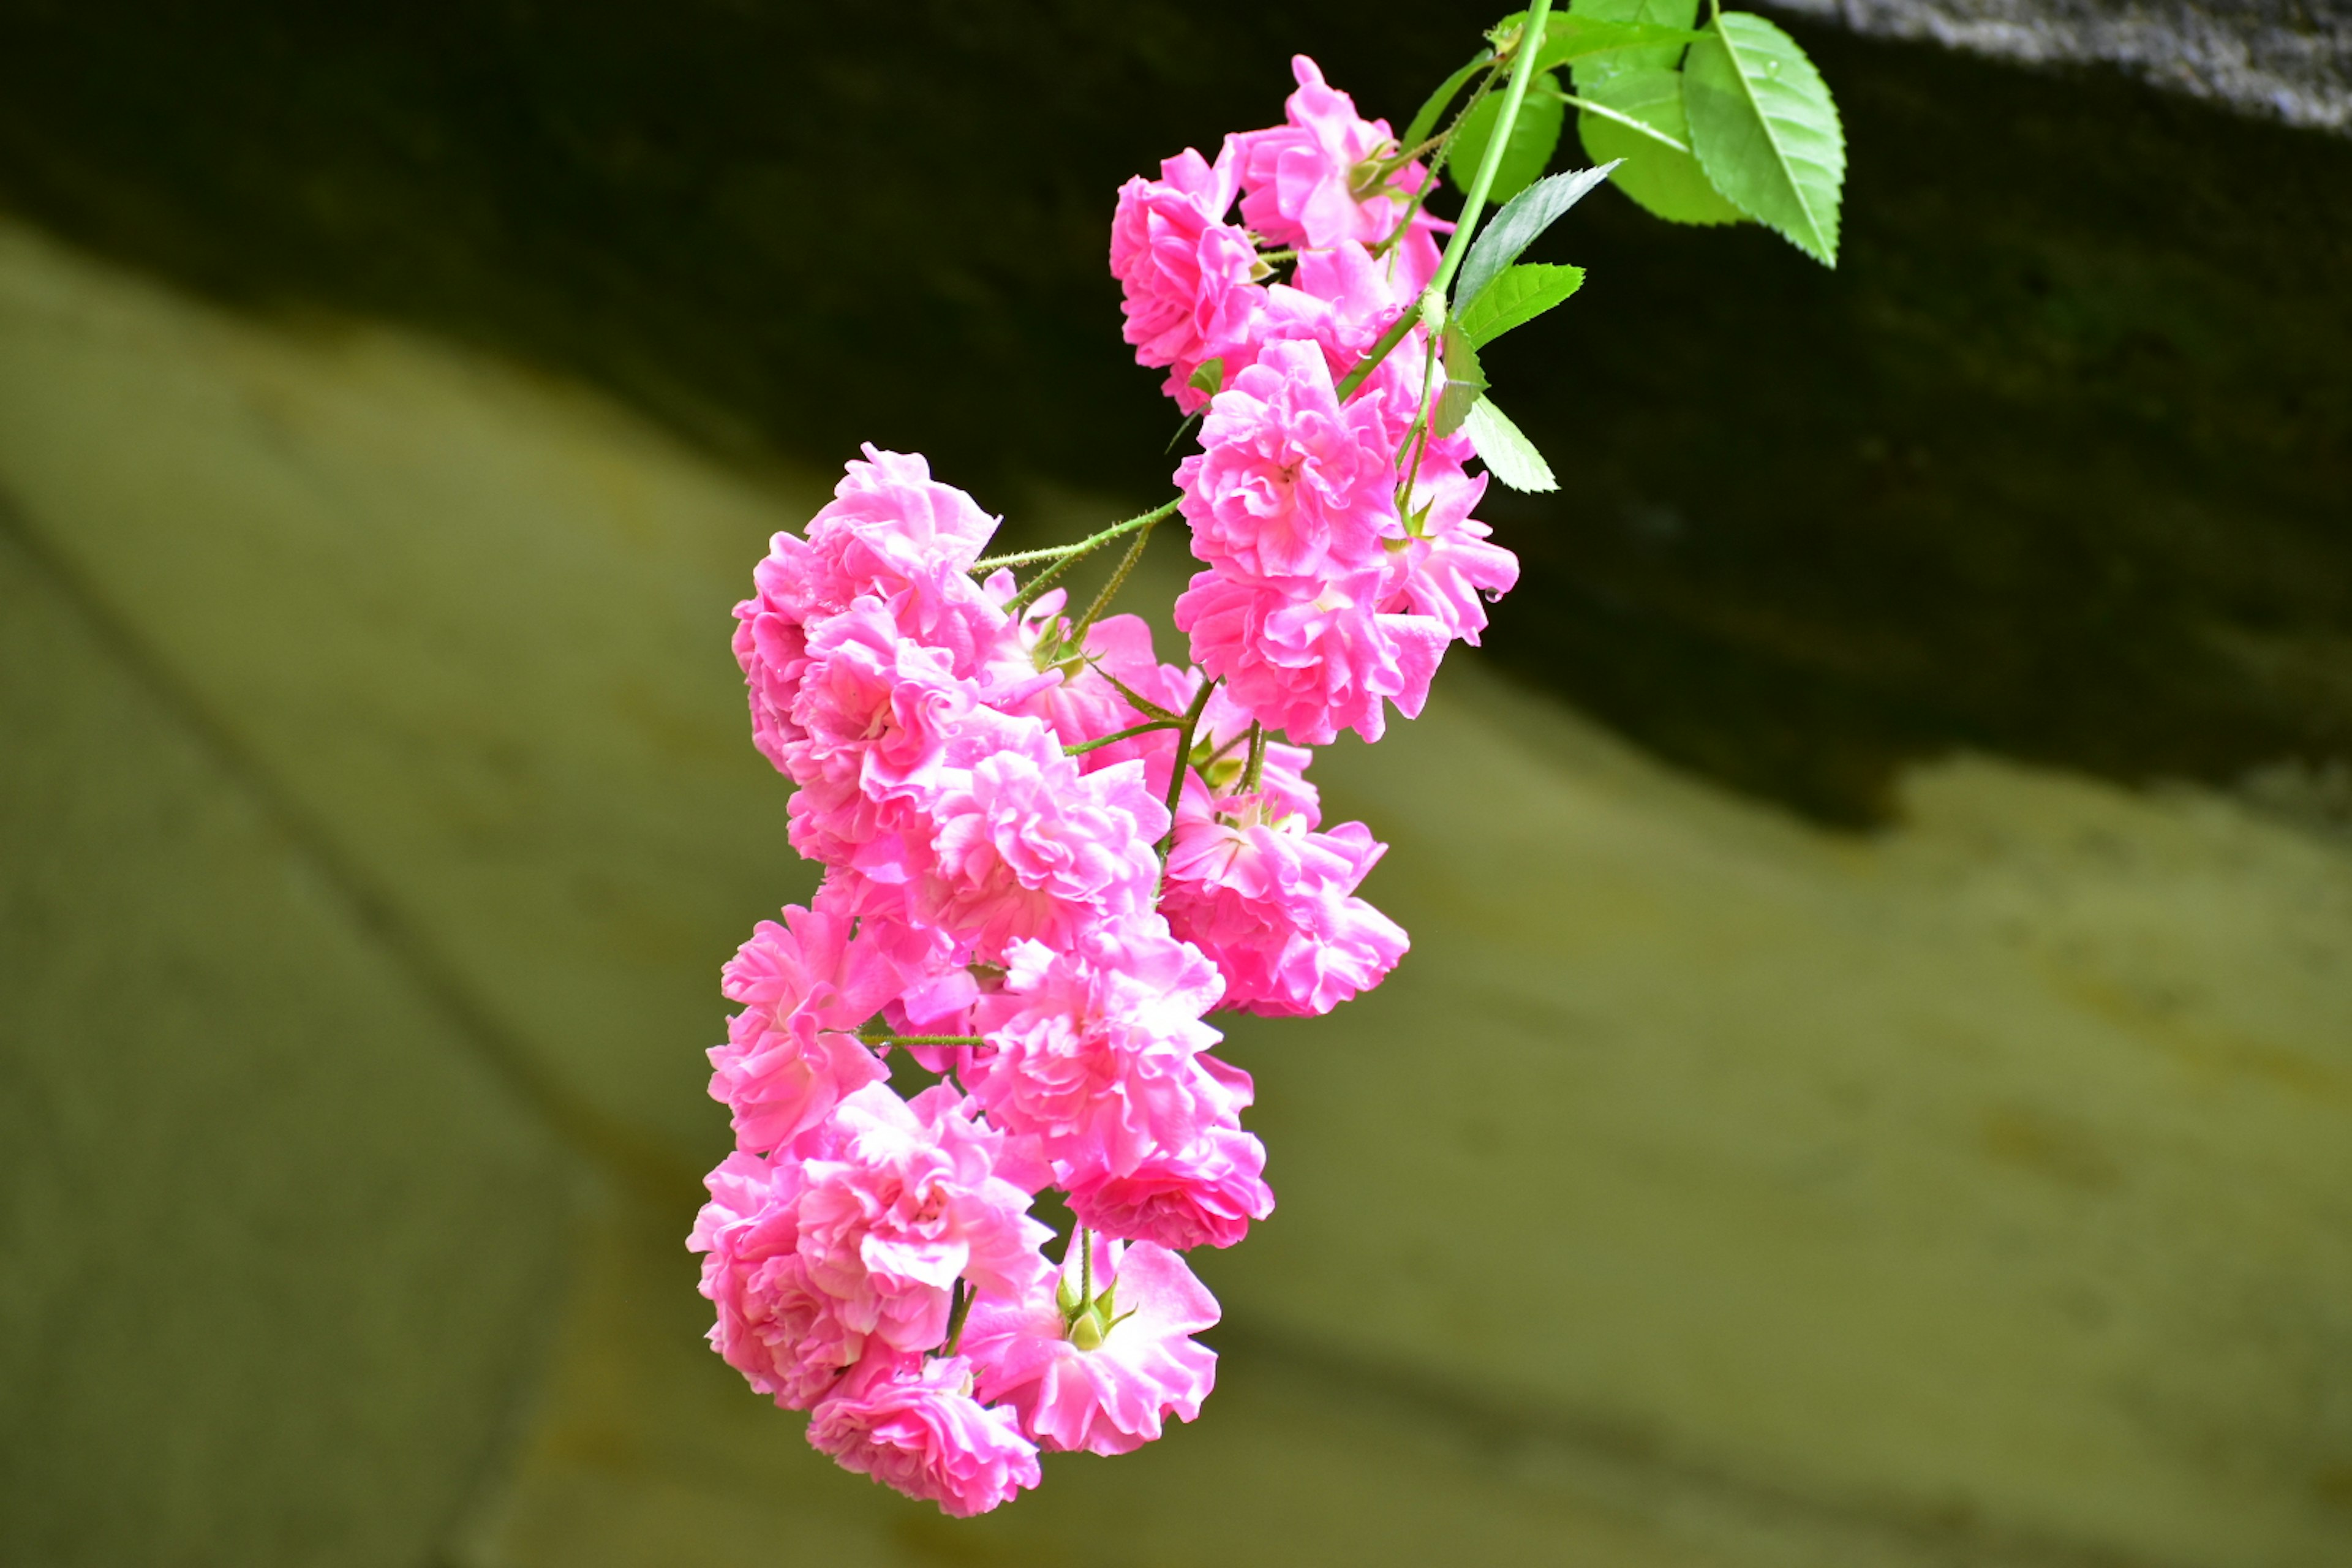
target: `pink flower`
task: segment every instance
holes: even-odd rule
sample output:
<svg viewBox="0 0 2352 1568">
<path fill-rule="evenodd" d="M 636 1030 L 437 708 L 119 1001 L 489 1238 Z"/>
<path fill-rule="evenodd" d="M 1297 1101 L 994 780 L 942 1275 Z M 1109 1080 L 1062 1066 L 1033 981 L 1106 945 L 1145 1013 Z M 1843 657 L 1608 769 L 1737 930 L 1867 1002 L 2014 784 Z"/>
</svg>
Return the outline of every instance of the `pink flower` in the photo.
<svg viewBox="0 0 2352 1568">
<path fill-rule="evenodd" d="M 1123 1454 L 1160 1436 L 1164 1416 L 1192 1421 L 1213 1386 L 1216 1353 L 1189 1338 L 1220 1321 L 1218 1304 L 1180 1257 L 1150 1241 L 1105 1245 L 1095 1253 L 1095 1281 L 1103 1288 L 1091 1321 L 1076 1332 L 1053 1293 L 1043 1288 L 1016 1302 L 982 1299 L 974 1307 L 963 1340 L 982 1399 L 1009 1403 L 1024 1431 L 1048 1450 Z M 1076 1266 L 1065 1260 L 1065 1288 L 1081 1314 Z"/>
<path fill-rule="evenodd" d="M 1155 1155 L 1130 1175 L 1098 1174 L 1075 1182 L 1068 1191 L 1069 1207 L 1080 1225 L 1118 1238 L 1153 1241 L 1179 1252 L 1203 1244 L 1224 1248 L 1243 1239 L 1252 1220 L 1265 1218 L 1276 1206 L 1273 1194 L 1262 1178 L 1265 1152 L 1256 1138 L 1236 1128 L 1211 1128 L 1192 1146 Z"/>
<path fill-rule="evenodd" d="M 1157 1148 L 1186 1146 L 1211 1125 L 1230 1122 L 1238 1112 L 1230 1089 L 1198 1059 L 1220 1037 L 1200 1020 L 1223 991 L 1217 973 L 1197 950 L 1172 938 L 1159 915 L 1147 913 L 1087 930 L 1060 952 L 1036 942 L 1016 942 L 1006 952 L 1007 973 L 1001 991 L 981 1000 L 973 1016 L 993 1049 L 960 1070 L 961 1077 L 994 1127 L 1037 1139 L 1042 1156 L 1057 1163 L 1131 1174 Z"/>
<path fill-rule="evenodd" d="M 1369 246 L 1389 237 L 1406 204 L 1391 192 L 1414 193 L 1427 176 L 1418 163 L 1405 166 L 1375 191 L 1356 188 L 1364 164 L 1396 151 L 1388 121 L 1360 120 L 1349 95 L 1328 87 L 1316 62 L 1302 54 L 1292 60 L 1297 89 L 1286 102 L 1287 124 L 1235 137 L 1241 151 L 1242 214 L 1248 226 L 1273 245 L 1323 249 L 1350 239 Z"/>
<path fill-rule="evenodd" d="M 782 925 L 762 921 L 722 972 L 722 993 L 746 1006 L 730 1020 L 728 1044 L 709 1051 L 714 1071 L 709 1092 L 730 1109 L 739 1146 L 749 1151 L 781 1148 L 826 1117 L 845 1096 L 887 1075 L 882 1063 L 854 1032 L 899 992 L 901 973 L 875 939 L 852 940 L 853 921 L 821 891 L 814 910 L 786 908 Z"/>
<path fill-rule="evenodd" d="M 977 1124 L 961 1110 L 961 1095 L 939 1085 L 906 1102 L 879 1083 L 845 1097 L 825 1130 L 825 1154 L 808 1160 L 797 1206 L 799 1255 L 814 1287 L 835 1300 L 834 1311 L 846 1327 L 912 1353 L 936 1347 L 946 1337 L 951 1283 L 961 1276 L 982 1291 L 1016 1294 L 1050 1271 L 1036 1247 L 1052 1233 L 1026 1215 L 1030 1195 L 998 1174 L 994 1166 L 1003 1136 Z"/>
<path fill-rule="evenodd" d="M 1141 763 L 1125 763 L 1084 774 L 1039 728 L 1039 738 L 1029 749 L 1002 751 L 986 757 L 943 789 L 928 808 L 937 826 L 932 843 L 933 867 L 923 886 L 919 909 L 928 919 L 971 940 L 980 956 L 992 959 L 1010 942 L 1029 938 L 1065 946 L 1084 925 L 1147 909 L 1160 873 L 1154 846 L 1170 821 L 1165 806 L 1145 790 Z"/>
<path fill-rule="evenodd" d="M 1469 476 L 1456 460 L 1433 447 L 1423 463 L 1409 503 L 1417 516 L 1407 520 L 1408 538 L 1391 552 L 1389 589 L 1383 609 L 1408 611 L 1437 621 L 1450 637 L 1476 645 L 1487 620 L 1486 605 L 1516 584 L 1519 565 L 1514 553 L 1487 541 L 1492 530 L 1468 514 L 1486 491 L 1486 475 Z"/>
<path fill-rule="evenodd" d="M 1360 823 L 1348 823 L 1328 833 L 1312 831 L 1304 818 L 1269 814 L 1262 801 L 1244 797 L 1222 802 L 1219 815 L 1181 813 L 1162 904 L 1171 929 L 1209 954 L 1226 982 L 1225 1005 L 1265 1016 L 1320 1015 L 1381 981 L 1410 945 L 1404 931 L 1354 892 L 1385 849 Z"/>
<path fill-rule="evenodd" d="M 1201 432 L 1204 452 L 1183 462 L 1176 476 L 1196 558 L 1253 576 L 1326 577 L 1362 568 L 1381 560 L 1382 536 L 1400 528 L 1393 500 L 1392 448 L 1377 402 L 1339 405 L 1325 356 L 1311 342 L 1269 343 L 1256 363 L 1242 371 L 1211 405 Z"/>
<path fill-rule="evenodd" d="M 804 666 L 810 623 L 845 610 L 863 594 L 884 600 L 907 635 L 940 649 L 956 673 L 971 674 L 1002 631 L 1004 615 L 965 574 L 996 525 L 964 492 L 932 480 L 923 458 L 879 451 L 868 444 L 866 462 L 851 461 L 832 501 L 811 521 L 805 539 L 782 531 L 773 536 L 769 555 L 754 569 L 754 596 L 736 605 L 733 647 L 749 686 L 755 744 L 781 769 L 786 768 L 785 748 L 803 734 L 792 715 Z"/>
<path fill-rule="evenodd" d="M 863 1367 L 815 1409 L 808 1429 L 808 1441 L 845 1468 L 918 1500 L 935 1501 L 950 1517 L 970 1517 L 992 1510 L 1041 1479 L 1035 1447 L 1022 1436 L 1013 1411 L 986 1407 L 971 1395 L 972 1368 L 960 1356 Z"/>
<path fill-rule="evenodd" d="M 1122 285 L 1126 341 L 1136 348 L 1139 364 L 1171 367 L 1165 388 L 1188 413 L 1204 399 L 1188 382 L 1205 360 L 1233 353 L 1249 341 L 1265 293 L 1254 280 L 1259 269 L 1258 253 L 1246 232 L 1222 220 L 1235 195 L 1235 148 L 1230 138 L 1213 167 L 1192 149 L 1163 162 L 1160 182 L 1132 178 L 1121 188 L 1112 225 L 1110 268 Z"/>
<path fill-rule="evenodd" d="M 715 1349 L 760 1393 L 770 1395 L 784 1409 L 808 1409 L 866 1352 L 866 1335 L 848 1328 L 835 1312 L 835 1299 L 814 1287 L 798 1252 L 797 1201 L 804 1184 L 801 1161 L 733 1153 L 705 1179 L 712 1198 L 701 1210 L 688 1246 L 705 1256 L 700 1291 L 717 1306 L 717 1320 L 708 1337 Z"/>
<path fill-rule="evenodd" d="M 1197 574 L 1175 605 L 1175 624 L 1191 635 L 1193 658 L 1209 673 L 1224 679 L 1234 701 L 1268 727 L 1282 729 L 1293 742 L 1322 745 L 1350 728 L 1368 741 L 1379 741 L 1385 729 L 1384 699 L 1410 718 L 1419 713 L 1447 640 L 1444 626 L 1428 616 L 1381 613 L 1386 566 L 1376 563 L 1352 574 L 1320 583 L 1255 579 L 1213 569 Z"/>
</svg>

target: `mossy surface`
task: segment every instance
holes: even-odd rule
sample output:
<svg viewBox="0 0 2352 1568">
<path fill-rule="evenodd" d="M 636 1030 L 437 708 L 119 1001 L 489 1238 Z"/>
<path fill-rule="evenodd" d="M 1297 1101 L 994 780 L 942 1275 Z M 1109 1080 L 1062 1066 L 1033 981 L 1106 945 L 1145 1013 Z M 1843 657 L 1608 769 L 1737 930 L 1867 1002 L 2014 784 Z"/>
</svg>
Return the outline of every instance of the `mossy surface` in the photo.
<svg viewBox="0 0 2352 1568">
<path fill-rule="evenodd" d="M 1853 149 L 1844 264 L 1827 274 L 1766 233 L 1678 230 L 1598 196 L 1543 247 L 1591 270 L 1577 302 L 1492 352 L 1501 398 L 1569 479 L 1559 498 L 1496 498 L 1486 509 L 1529 569 L 1493 641 L 1502 659 L 1672 759 L 1835 823 L 1877 820 L 1900 761 L 1965 746 L 2121 777 L 2232 780 L 2285 758 L 2319 765 L 2352 746 L 2352 142 L 2248 121 L 2098 73 L 2039 74 L 1816 29 L 1802 32 L 1841 97 Z M 386 314 L 592 376 L 715 446 L 835 462 L 863 438 L 919 450 L 1001 508 L 1037 475 L 1145 497 L 1164 484 L 1167 408 L 1124 353 L 1103 255 L 1112 190 L 1163 153 L 1276 117 L 1292 49 L 1312 49 L 1369 111 L 1402 119 L 1492 16 L 1474 6 L 940 5 L 873 8 L 738 3 L 84 5 L 0 6 L 0 201 L 77 240 L 241 303 Z"/>
</svg>

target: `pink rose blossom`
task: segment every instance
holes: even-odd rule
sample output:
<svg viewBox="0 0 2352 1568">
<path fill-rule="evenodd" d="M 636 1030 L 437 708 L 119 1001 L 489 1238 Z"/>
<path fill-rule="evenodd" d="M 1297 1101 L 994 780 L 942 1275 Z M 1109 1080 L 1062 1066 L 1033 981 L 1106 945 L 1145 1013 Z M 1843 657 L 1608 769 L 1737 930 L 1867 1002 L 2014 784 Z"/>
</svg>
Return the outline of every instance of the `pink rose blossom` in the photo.
<svg viewBox="0 0 2352 1568">
<path fill-rule="evenodd" d="M 1265 1016 L 1319 1015 L 1382 981 L 1409 945 L 1405 931 L 1354 892 L 1384 849 L 1360 823 L 1349 823 L 1328 832 L 1313 832 L 1300 816 L 1269 816 L 1262 802 L 1244 797 L 1224 802 L 1218 816 L 1181 813 L 1162 905 L 1172 930 L 1210 955 L 1226 982 L 1225 1005 Z"/>
<path fill-rule="evenodd" d="M 1192 527 L 1192 552 L 1204 563 L 1235 567 L 1235 575 L 1318 578 L 1341 574 L 1379 562 L 1382 537 L 1401 528 L 1394 507 L 1393 447 L 1386 434 L 1378 402 L 1339 405 L 1324 354 L 1312 342 L 1269 343 L 1256 363 L 1242 371 L 1213 402 L 1202 427 L 1202 454 L 1184 460 L 1175 478 L 1183 493 L 1180 510 Z"/>
<path fill-rule="evenodd" d="M 1208 359 L 1233 353 L 1249 341 L 1265 295 L 1255 280 L 1260 269 L 1256 248 L 1244 230 L 1223 221 L 1235 196 L 1235 148 L 1230 138 L 1213 167 L 1191 149 L 1163 163 L 1160 182 L 1132 178 L 1120 190 L 1112 226 L 1110 268 L 1123 288 L 1124 335 L 1144 367 L 1171 367 L 1165 388 L 1188 413 L 1204 399 L 1189 383 L 1193 372 Z"/>
<path fill-rule="evenodd" d="M 1004 956 L 1008 970 L 1001 990 L 977 1005 L 974 1019 L 993 1049 L 961 1070 L 961 1079 L 996 1128 L 1037 1138 L 1042 1157 L 1056 1163 L 1130 1174 L 1158 1148 L 1186 1146 L 1210 1126 L 1231 1121 L 1239 1111 L 1229 1089 L 1197 1058 L 1220 1037 L 1201 1020 L 1223 991 L 1217 973 L 1198 950 L 1171 937 L 1159 915 L 1148 913 L 1084 931 L 1070 948 L 1057 952 L 1035 942 L 1014 943 Z"/>
<path fill-rule="evenodd" d="M 1198 574 L 1175 605 L 1175 624 L 1191 635 L 1193 658 L 1210 674 L 1225 679 L 1234 701 L 1265 724 L 1285 731 L 1293 742 L 1327 744 L 1343 729 L 1352 729 L 1368 741 L 1378 741 L 1385 730 L 1384 699 L 1409 718 L 1419 713 L 1447 640 L 1444 626 L 1428 616 L 1380 612 L 1386 566 L 1377 563 L 1349 575 L 1318 584 L 1249 579 L 1213 569 Z"/>
<path fill-rule="evenodd" d="M 1428 176 L 1417 163 L 1392 174 L 1379 193 L 1359 194 L 1355 186 L 1363 164 L 1395 153 L 1395 139 L 1386 120 L 1367 121 L 1358 116 L 1349 95 L 1328 88 L 1314 60 L 1301 54 L 1292 60 L 1297 89 L 1286 102 L 1286 124 L 1234 137 L 1241 153 L 1242 215 L 1248 226 L 1272 245 L 1322 249 L 1350 239 L 1369 246 L 1388 238 L 1402 214 L 1405 202 L 1391 192 L 1412 195 Z"/>
<path fill-rule="evenodd" d="M 1434 618 L 1452 637 L 1475 645 L 1487 622 L 1486 605 L 1516 584 L 1519 564 L 1514 553 L 1489 542 L 1490 528 L 1469 514 L 1485 492 L 1488 476 L 1465 474 L 1459 462 L 1433 448 L 1423 462 L 1409 504 L 1419 516 L 1408 521 L 1409 538 L 1391 552 L 1389 593 L 1383 607 Z"/>
<path fill-rule="evenodd" d="M 787 1409 L 807 1409 L 866 1353 L 866 1335 L 848 1328 L 835 1312 L 835 1299 L 814 1287 L 798 1252 L 797 1200 L 804 1185 L 803 1163 L 796 1157 L 769 1158 L 738 1152 L 705 1178 L 712 1197 L 698 1215 L 688 1247 L 703 1254 L 701 1293 L 717 1306 L 717 1321 L 707 1337 L 721 1356 L 745 1376 L 751 1387 Z"/>
<path fill-rule="evenodd" d="M 935 1348 L 946 1336 L 952 1282 L 961 1276 L 985 1293 L 1017 1294 L 1050 1270 L 1036 1248 L 1051 1233 L 1026 1214 L 1031 1195 L 997 1174 L 994 1165 L 1003 1136 L 977 1124 L 961 1110 L 961 1096 L 944 1085 L 927 1089 L 909 1103 L 877 1083 L 844 1098 L 826 1130 L 826 1153 L 808 1161 L 797 1205 L 800 1256 L 814 1286 L 835 1300 L 835 1312 L 846 1326 L 910 1353 Z"/>
<path fill-rule="evenodd" d="M 1150 1240 L 1179 1252 L 1202 1245 L 1227 1247 L 1244 1237 L 1251 1221 L 1265 1217 L 1275 1207 L 1274 1194 L 1262 1178 L 1265 1152 L 1258 1139 L 1235 1128 L 1214 1128 L 1187 1148 L 1158 1154 L 1129 1175 L 1099 1174 L 1073 1184 L 1068 1194 L 1069 1207 L 1080 1225 L 1124 1240 Z"/>
<path fill-rule="evenodd" d="M 1213 1386 L 1216 1353 L 1190 1338 L 1219 1321 L 1219 1306 L 1179 1256 L 1150 1241 L 1112 1244 L 1096 1248 L 1094 1275 L 1104 1299 L 1093 1348 L 1080 1348 L 1054 1293 L 1044 1288 L 1015 1302 L 982 1299 L 972 1311 L 962 1343 L 976 1370 L 978 1394 L 992 1403 L 1003 1400 L 1018 1415 L 1023 1429 L 1046 1449 L 1121 1455 L 1160 1436 L 1167 1415 L 1192 1422 Z M 1074 1299 L 1080 1286 L 1076 1262 L 1065 1262 L 1065 1286 Z"/>
<path fill-rule="evenodd" d="M 809 1443 L 846 1468 L 915 1499 L 936 1502 L 950 1517 L 971 1517 L 992 1510 L 1041 1480 L 1035 1447 L 1021 1435 L 1013 1411 L 983 1406 L 971 1393 L 974 1371 L 965 1357 L 861 1366 L 835 1394 L 817 1405 L 808 1429 Z"/>
<path fill-rule="evenodd" d="M 739 1147 L 748 1150 L 779 1149 L 823 1120 L 845 1096 L 887 1075 L 882 1063 L 854 1033 L 900 990 L 901 973 L 873 937 L 852 940 L 853 917 L 837 912 L 821 892 L 814 910 L 786 908 L 782 925 L 762 921 L 722 972 L 722 993 L 745 1007 L 729 1021 L 729 1044 L 711 1049 L 711 1096 L 730 1107 Z"/>
<path fill-rule="evenodd" d="M 1038 741 L 1028 749 L 998 751 L 960 775 L 931 802 L 933 867 L 922 888 L 921 912 L 938 924 L 968 937 L 982 958 L 993 958 L 1010 942 L 1031 938 L 1063 946 L 1088 923 L 1142 910 L 1149 905 L 1160 871 L 1153 847 L 1170 821 L 1165 806 L 1144 789 L 1142 763 L 1129 762 L 1084 774 L 1040 727 Z"/>
</svg>

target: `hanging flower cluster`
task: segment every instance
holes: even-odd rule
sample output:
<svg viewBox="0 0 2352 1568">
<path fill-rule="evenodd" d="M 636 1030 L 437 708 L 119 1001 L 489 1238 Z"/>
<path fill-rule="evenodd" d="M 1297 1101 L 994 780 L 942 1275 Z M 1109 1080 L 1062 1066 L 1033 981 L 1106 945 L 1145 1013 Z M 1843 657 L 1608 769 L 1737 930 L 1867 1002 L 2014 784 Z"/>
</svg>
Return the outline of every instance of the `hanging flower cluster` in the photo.
<svg viewBox="0 0 2352 1568">
<path fill-rule="evenodd" d="M 718 1350 L 761 1393 L 810 1415 L 809 1440 L 845 1466 L 961 1516 L 989 1510 L 1038 1480 L 1040 1449 L 1123 1454 L 1199 1413 L 1216 1360 L 1195 1338 L 1219 1312 L 1181 1253 L 1236 1243 L 1274 1207 L 1263 1146 L 1241 1123 L 1252 1080 L 1216 1056 L 1215 1010 L 1317 1016 L 1382 981 L 1407 950 L 1406 933 L 1358 894 L 1384 848 L 1360 822 L 1323 827 L 1307 749 L 1419 713 L 1446 647 L 1476 638 L 1518 566 L 1473 516 L 1488 479 L 1543 467 L 1498 414 L 1476 424 L 1475 334 L 1446 311 L 1457 267 L 1507 298 L 1503 331 L 1574 289 L 1510 260 L 1604 170 L 1546 196 L 1546 215 L 1465 250 L 1500 153 L 1484 157 L 1454 229 L 1424 206 L 1461 127 L 1503 80 L 1501 142 L 1527 91 L 1526 40 L 1549 37 L 1542 4 L 1423 110 L 1428 122 L 1478 69 L 1486 74 L 1444 135 L 1367 120 L 1302 56 L 1284 124 L 1228 137 L 1213 162 L 1190 149 L 1119 190 L 1109 244 L 1131 346 L 1200 432 L 1169 503 L 1072 546 L 986 557 L 996 521 L 916 457 L 866 448 L 802 534 L 778 533 L 735 616 L 756 746 L 791 781 L 790 842 L 826 870 L 811 903 L 759 926 L 722 974 L 737 1012 L 710 1063 L 737 1139 L 693 1230 Z M 1189 661 L 1160 664 L 1143 620 L 1105 613 L 1159 521 L 1179 513 L 1200 566 L 1174 609 Z M 1127 555 L 1083 612 L 1055 584 L 1078 559 L 1118 538 Z M 1055 1262 L 1032 1202 L 1052 1191 L 1073 1220 Z M 908 1099 L 888 1082 L 898 1060 L 938 1079 Z"/>
</svg>

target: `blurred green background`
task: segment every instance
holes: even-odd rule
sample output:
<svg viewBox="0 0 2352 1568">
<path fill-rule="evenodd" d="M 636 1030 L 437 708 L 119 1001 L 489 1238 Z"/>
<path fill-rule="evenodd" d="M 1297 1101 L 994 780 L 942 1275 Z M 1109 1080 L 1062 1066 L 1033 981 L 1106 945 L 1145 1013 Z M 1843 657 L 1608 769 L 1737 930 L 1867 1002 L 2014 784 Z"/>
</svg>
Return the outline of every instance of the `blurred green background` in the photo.
<svg viewBox="0 0 2352 1568">
<path fill-rule="evenodd" d="M 1114 187 L 1169 152 L 1277 118 L 1294 49 L 1398 121 L 1494 17 L 1465 6 L 668 4 L 0 4 L 0 1563 L 26 1565 L 1525 1563 L 1717 1568 L 2335 1564 L 2352 1560 L 2352 140 L 2258 122 L 2096 71 L 2030 71 L 1794 23 L 1840 96 L 1853 149 L 1845 257 L 1832 275 L 1763 232 L 1671 229 L 1603 191 L 1544 242 L 1591 273 L 1574 306 L 1488 358 L 1566 488 L 1486 509 L 1528 570 L 1484 655 L 1455 653 L 1423 720 L 1318 762 L 1328 805 L 1394 845 L 1367 890 L 1415 937 L 1394 981 L 1325 1021 L 1233 1024 L 1282 1207 L 1244 1247 L 1201 1261 L 1226 1307 L 1220 1388 L 1202 1421 L 1124 1460 L 1050 1459 L 1041 1492 L 966 1525 L 839 1474 L 709 1352 L 683 1236 L 726 1124 L 703 1093 L 719 962 L 810 878 L 782 840 L 783 785 L 750 749 L 726 616 L 769 532 L 805 521 L 858 439 L 923 451 L 1024 537 L 1062 537 L 1161 494 L 1168 410 L 1124 350 L 1103 255 Z M 1138 597 L 1165 603 L 1184 565 L 1158 554 Z"/>
</svg>

